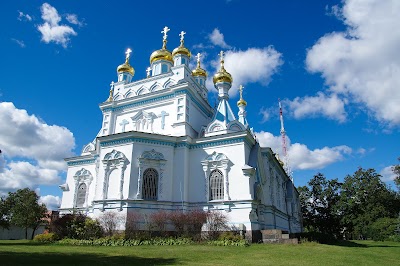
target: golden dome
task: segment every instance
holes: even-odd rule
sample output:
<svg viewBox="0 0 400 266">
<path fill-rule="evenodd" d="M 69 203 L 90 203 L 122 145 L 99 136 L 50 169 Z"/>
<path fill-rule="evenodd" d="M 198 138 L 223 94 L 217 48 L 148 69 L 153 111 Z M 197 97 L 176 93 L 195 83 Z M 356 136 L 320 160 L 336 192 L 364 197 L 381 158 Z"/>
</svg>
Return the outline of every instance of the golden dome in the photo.
<svg viewBox="0 0 400 266">
<path fill-rule="evenodd" d="M 247 103 L 244 99 L 240 99 L 237 103 L 237 106 L 246 106 L 247 104 Z"/>
<path fill-rule="evenodd" d="M 190 52 L 187 48 L 183 46 L 183 43 L 181 43 L 181 45 L 173 50 L 172 55 L 174 57 L 176 56 L 174 55 L 180 54 L 188 56 L 189 58 L 191 57 L 191 53 Z"/>
<path fill-rule="evenodd" d="M 246 106 L 247 104 L 247 103 L 243 98 L 243 90 L 244 88 L 241 84 L 239 88 L 240 98 L 238 102 L 237 101 L 237 105 L 238 107 L 242 106 Z"/>
<path fill-rule="evenodd" d="M 231 74 L 226 71 L 224 67 L 224 60 L 223 58 L 224 54 L 221 50 L 220 57 L 221 58 L 220 60 L 221 66 L 219 71 L 214 75 L 213 80 L 214 84 L 221 82 L 225 82 L 232 83 L 233 81 Z"/>
<path fill-rule="evenodd" d="M 200 58 L 201 54 L 199 52 L 196 57 L 197 57 L 197 65 L 196 70 L 195 68 L 192 72 L 192 76 L 196 77 L 200 76 L 207 77 L 207 72 L 203 69 L 201 68 L 200 63 Z"/>
<path fill-rule="evenodd" d="M 132 50 L 128 48 L 126 52 L 126 58 L 125 62 L 117 67 L 117 73 L 127 72 L 131 74 L 133 76 L 135 72 L 133 67 L 129 64 L 130 54 L 132 51 Z"/>
<path fill-rule="evenodd" d="M 128 60 L 126 60 L 126 62 L 122 64 L 117 67 L 117 72 L 119 73 L 124 72 L 128 72 L 132 75 L 134 75 L 135 72 L 133 67 L 129 64 Z"/>
<path fill-rule="evenodd" d="M 164 48 L 161 49 L 156 51 L 155 51 L 151 54 L 150 59 L 150 64 L 151 64 L 156 61 L 162 60 L 171 61 L 169 62 L 173 63 L 172 55 L 171 52 Z"/>
</svg>

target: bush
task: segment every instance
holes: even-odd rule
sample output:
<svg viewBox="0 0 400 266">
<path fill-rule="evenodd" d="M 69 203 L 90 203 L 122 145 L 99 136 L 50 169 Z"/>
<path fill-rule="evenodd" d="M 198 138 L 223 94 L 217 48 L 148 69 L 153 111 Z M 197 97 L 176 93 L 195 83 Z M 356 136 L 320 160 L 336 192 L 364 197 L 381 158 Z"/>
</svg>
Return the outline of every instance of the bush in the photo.
<svg viewBox="0 0 400 266">
<path fill-rule="evenodd" d="M 332 235 L 325 234 L 317 232 L 302 232 L 304 233 L 299 233 L 291 234 L 291 237 L 289 238 L 298 238 L 300 243 L 311 242 L 316 242 L 321 244 L 325 244 L 336 243 L 338 240 Z"/>
<path fill-rule="evenodd" d="M 228 224 L 228 220 L 227 216 L 223 213 L 219 211 L 211 211 L 207 213 L 207 217 L 206 230 L 207 230 L 206 235 L 207 239 L 212 240 L 217 240 L 221 233 L 222 233 L 226 231 L 230 231 L 229 225 Z"/>
<path fill-rule="evenodd" d="M 142 219 L 143 218 L 141 214 L 136 212 L 128 212 L 126 221 L 125 230 L 125 236 L 127 239 L 136 238 L 142 238 L 140 237 L 144 234 L 140 231 L 140 222 Z"/>
<path fill-rule="evenodd" d="M 394 218 L 384 217 L 386 218 L 380 218 L 378 219 L 373 223 L 369 226 L 368 235 L 375 241 L 383 241 L 389 239 L 390 236 L 395 234 L 395 232 L 397 225 L 397 220 L 398 219 Z"/>
<path fill-rule="evenodd" d="M 55 233 L 59 239 L 65 238 L 82 239 L 88 239 L 97 238 L 103 236 L 103 231 L 98 221 L 90 218 L 85 215 L 81 214 L 67 214 L 57 219 L 50 224 L 50 232 Z"/>
<path fill-rule="evenodd" d="M 159 246 L 174 245 L 182 245 L 193 244 L 192 240 L 188 238 L 154 238 L 146 240 L 134 239 L 124 239 L 112 237 L 104 237 L 99 239 L 89 240 L 65 239 L 58 241 L 58 244 L 63 245 L 87 246 L 131 246 L 154 245 Z"/>
<path fill-rule="evenodd" d="M 52 243 L 58 240 L 58 238 L 56 234 L 52 233 L 45 233 L 43 234 L 39 234 L 35 236 L 33 240 L 36 242 L 45 243 Z"/>
<path fill-rule="evenodd" d="M 123 223 L 124 219 L 124 217 L 118 213 L 113 211 L 107 211 L 100 215 L 99 219 L 98 219 L 101 225 L 102 225 L 105 232 L 108 236 L 112 236 L 116 231 L 119 226 Z"/>
</svg>

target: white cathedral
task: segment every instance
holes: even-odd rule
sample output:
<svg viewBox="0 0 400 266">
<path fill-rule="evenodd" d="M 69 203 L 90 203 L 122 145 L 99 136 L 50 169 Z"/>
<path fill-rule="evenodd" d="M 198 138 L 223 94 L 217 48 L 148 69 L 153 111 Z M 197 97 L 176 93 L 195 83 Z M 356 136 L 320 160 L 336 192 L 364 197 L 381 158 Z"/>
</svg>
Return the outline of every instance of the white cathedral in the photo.
<svg viewBox="0 0 400 266">
<path fill-rule="evenodd" d="M 107 211 L 119 212 L 125 216 L 132 212 L 147 214 L 160 210 L 170 211 L 177 210 L 184 211 L 198 209 L 224 212 L 232 225 L 244 226 L 249 234 L 266 229 L 279 229 L 290 233 L 302 231 L 299 195 L 292 181 L 271 149 L 260 146 L 246 119 L 246 102 L 243 98 L 241 89 L 237 117 L 229 105 L 229 92 L 233 78 L 224 68 L 224 53 L 220 52 L 220 69 L 213 77 L 213 83 L 218 92 L 219 105 L 216 109 L 209 105 L 206 84 L 207 72 L 200 66 L 200 54 L 197 55 L 197 66 L 193 71 L 189 68 L 190 52 L 184 45 L 184 31 L 180 35 L 180 45 L 171 52 L 166 47 L 169 28 L 165 27 L 163 31 L 163 45 L 161 49 L 153 52 L 150 57 L 150 65 L 145 79 L 132 81 L 135 71 L 129 62 L 131 50 L 127 50 L 125 63 L 117 67 L 118 82 L 111 82 L 110 96 L 107 101 L 100 104 L 103 117 L 101 129 L 95 139 L 84 147 L 80 156 L 65 159 L 68 166 L 66 183 L 60 186 L 63 192 L 60 214 L 81 211 L 95 218 Z"/>
</svg>

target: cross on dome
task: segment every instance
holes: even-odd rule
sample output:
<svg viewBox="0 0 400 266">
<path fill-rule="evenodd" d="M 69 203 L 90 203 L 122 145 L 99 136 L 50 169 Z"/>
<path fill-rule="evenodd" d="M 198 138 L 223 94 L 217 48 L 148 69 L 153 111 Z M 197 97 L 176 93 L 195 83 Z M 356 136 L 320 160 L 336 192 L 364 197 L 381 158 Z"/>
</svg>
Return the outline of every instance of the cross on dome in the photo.
<svg viewBox="0 0 400 266">
<path fill-rule="evenodd" d="M 219 54 L 220 58 L 220 61 L 223 62 L 224 60 L 224 53 L 222 50 Z"/>
<path fill-rule="evenodd" d="M 184 35 L 187 33 L 183 31 L 180 31 L 182 32 L 178 35 L 182 38 L 180 38 L 180 42 L 183 43 L 184 41 Z"/>
<path fill-rule="evenodd" d="M 130 48 L 128 48 L 125 53 L 126 55 L 126 56 L 127 61 L 130 57 L 130 55 L 132 51 Z"/>
<path fill-rule="evenodd" d="M 162 29 L 164 30 L 160 32 L 163 33 L 163 40 L 166 40 L 168 35 L 167 34 L 169 30 L 170 32 L 170 29 L 166 26 Z"/>
<path fill-rule="evenodd" d="M 240 99 L 243 99 L 243 94 L 242 96 L 244 87 L 241 85 L 240 84 L 239 91 L 240 95 Z"/>
<path fill-rule="evenodd" d="M 200 63 L 201 53 L 199 53 L 196 55 L 197 61 L 197 63 Z"/>
</svg>

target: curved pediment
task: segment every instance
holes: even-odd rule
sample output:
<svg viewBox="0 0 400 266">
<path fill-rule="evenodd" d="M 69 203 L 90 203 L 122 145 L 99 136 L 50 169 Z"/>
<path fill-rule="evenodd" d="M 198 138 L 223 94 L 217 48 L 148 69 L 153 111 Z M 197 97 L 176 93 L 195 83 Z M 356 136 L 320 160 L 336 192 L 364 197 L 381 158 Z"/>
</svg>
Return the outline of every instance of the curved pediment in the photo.
<svg viewBox="0 0 400 266">
<path fill-rule="evenodd" d="M 165 160 L 164 157 L 164 155 L 162 153 L 158 152 L 153 149 L 152 150 L 143 152 L 140 158 L 144 159 L 157 160 Z"/>
</svg>

